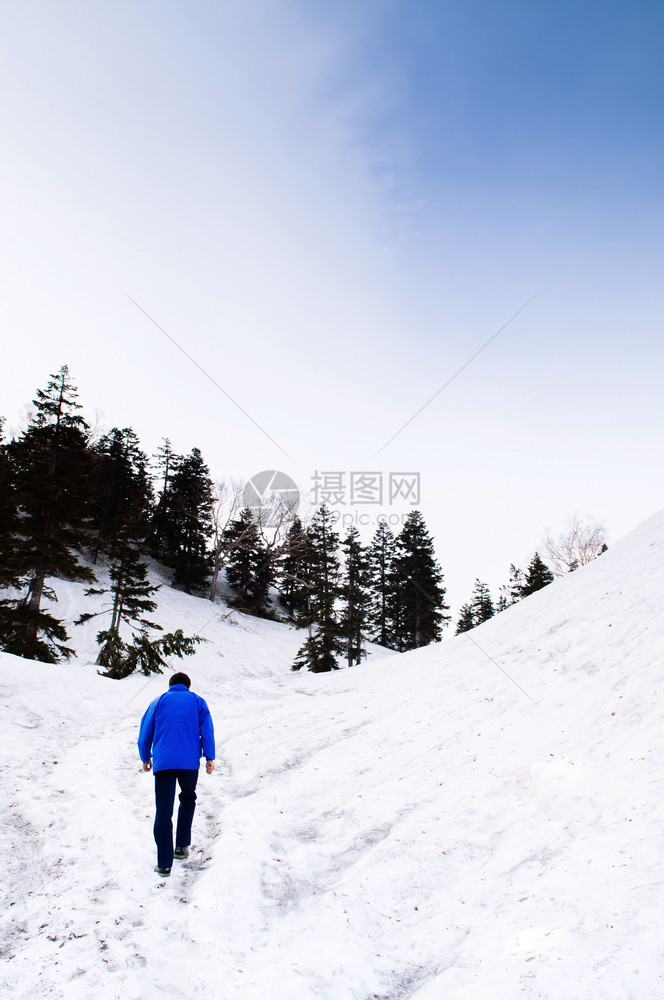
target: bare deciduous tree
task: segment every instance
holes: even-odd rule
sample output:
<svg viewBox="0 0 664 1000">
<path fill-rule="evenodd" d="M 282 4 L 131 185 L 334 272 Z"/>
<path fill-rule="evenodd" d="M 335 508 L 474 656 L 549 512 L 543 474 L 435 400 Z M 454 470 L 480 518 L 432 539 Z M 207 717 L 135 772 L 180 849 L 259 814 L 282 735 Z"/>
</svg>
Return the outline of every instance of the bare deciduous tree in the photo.
<svg viewBox="0 0 664 1000">
<path fill-rule="evenodd" d="M 545 548 L 547 556 L 547 561 L 556 576 L 564 575 L 593 560 L 606 549 L 606 530 L 603 523 L 595 520 L 589 516 L 583 520 L 577 513 L 568 518 L 566 530 L 557 536 L 553 536 L 547 531 L 545 538 Z"/>
<path fill-rule="evenodd" d="M 260 536 L 268 551 L 275 549 L 283 540 L 297 513 L 299 497 L 284 497 L 280 492 L 271 492 L 261 499 L 261 503 L 251 508 Z"/>
<path fill-rule="evenodd" d="M 209 600 L 215 602 L 219 572 L 223 568 L 227 555 L 224 544 L 224 534 L 231 521 L 235 519 L 242 507 L 244 484 L 240 482 L 231 480 L 215 482 L 214 493 L 214 504 L 212 517 L 213 525 L 213 566 Z"/>
</svg>

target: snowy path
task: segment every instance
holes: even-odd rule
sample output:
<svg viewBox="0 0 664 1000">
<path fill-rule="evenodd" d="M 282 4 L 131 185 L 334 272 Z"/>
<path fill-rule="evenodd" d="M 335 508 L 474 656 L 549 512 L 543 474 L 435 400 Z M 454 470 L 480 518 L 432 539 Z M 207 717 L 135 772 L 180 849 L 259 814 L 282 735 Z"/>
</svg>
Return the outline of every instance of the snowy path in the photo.
<svg viewBox="0 0 664 1000">
<path fill-rule="evenodd" d="M 152 872 L 152 778 L 139 772 L 135 746 L 138 718 L 166 680 L 135 677 L 116 683 L 101 678 L 84 661 L 56 668 L 0 656 L 1 722 L 7 745 L 0 771 L 4 801 L 0 834 L 9 849 L 4 870 L 1 985 L 15 997 L 137 1000 L 154 997 L 277 1000 L 461 1000 L 473 995 L 500 1000 L 647 1000 L 664 995 L 661 933 L 664 738 L 659 697 L 664 681 L 664 517 L 660 514 L 592 565 L 510 610 L 472 633 L 413 654 L 388 657 L 328 676 L 294 675 L 287 671 L 300 639 L 282 625 L 245 619 L 209 623 L 208 640 L 187 669 L 213 710 L 219 741 L 219 771 L 200 778 L 192 857 L 161 882 Z M 162 594 L 162 620 L 192 631 L 209 621 L 210 604 L 170 592 Z"/>
</svg>

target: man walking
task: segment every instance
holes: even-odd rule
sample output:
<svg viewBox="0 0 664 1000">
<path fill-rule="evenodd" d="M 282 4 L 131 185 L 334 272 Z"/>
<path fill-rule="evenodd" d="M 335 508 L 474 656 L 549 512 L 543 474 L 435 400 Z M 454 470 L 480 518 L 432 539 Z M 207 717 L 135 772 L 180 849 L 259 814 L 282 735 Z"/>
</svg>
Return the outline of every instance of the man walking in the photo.
<svg viewBox="0 0 664 1000">
<path fill-rule="evenodd" d="M 196 789 L 201 755 L 206 757 L 206 772 L 211 775 L 214 770 L 215 746 L 212 718 L 206 702 L 190 690 L 191 680 L 186 674 L 179 672 L 170 678 L 168 691 L 150 704 L 141 721 L 138 743 L 138 748 L 144 771 L 154 770 L 156 813 L 154 825 L 154 836 L 157 847 L 157 874 L 163 877 L 170 876 L 173 858 L 184 859 L 188 856 L 196 798 Z M 177 781 L 180 787 L 178 815 L 174 850 L 172 818 Z"/>
</svg>

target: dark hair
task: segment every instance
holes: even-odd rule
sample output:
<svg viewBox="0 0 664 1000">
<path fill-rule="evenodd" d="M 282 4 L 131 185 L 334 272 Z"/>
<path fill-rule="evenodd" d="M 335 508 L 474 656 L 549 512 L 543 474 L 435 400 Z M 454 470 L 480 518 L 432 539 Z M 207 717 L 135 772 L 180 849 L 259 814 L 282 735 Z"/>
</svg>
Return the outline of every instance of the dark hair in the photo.
<svg viewBox="0 0 664 1000">
<path fill-rule="evenodd" d="M 183 684 L 189 689 L 191 685 L 191 681 L 188 675 L 182 672 L 179 672 L 172 675 L 169 681 L 169 687 L 175 684 Z"/>
</svg>

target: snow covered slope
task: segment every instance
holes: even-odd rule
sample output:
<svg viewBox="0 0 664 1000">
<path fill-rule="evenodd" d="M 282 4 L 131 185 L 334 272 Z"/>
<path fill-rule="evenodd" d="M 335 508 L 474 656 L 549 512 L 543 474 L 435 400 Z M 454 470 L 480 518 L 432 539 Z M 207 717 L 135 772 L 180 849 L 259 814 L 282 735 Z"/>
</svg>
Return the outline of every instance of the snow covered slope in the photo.
<svg viewBox="0 0 664 1000">
<path fill-rule="evenodd" d="M 201 629 L 211 641 L 184 665 L 211 706 L 219 739 L 219 771 L 200 778 L 193 855 L 162 883 L 153 873 L 152 778 L 139 772 L 135 748 L 138 721 L 148 702 L 165 687 L 166 677 L 110 682 L 81 660 L 55 668 L 0 655 L 3 896 L 0 984 L 15 997 L 145 1000 L 159 997 L 255 1000 L 466 1000 L 477 997 L 493 1000 L 645 1000 L 664 996 L 661 932 L 664 742 L 660 696 L 664 681 L 664 511 L 589 565 L 465 635 L 413 653 L 375 658 L 361 667 L 321 676 L 293 674 L 287 670 L 302 637 L 278 624 L 235 616 L 226 622 L 209 603 L 164 590 L 159 620 L 169 628 Z M 60 599 L 72 615 L 80 592 L 71 586 Z"/>
</svg>

